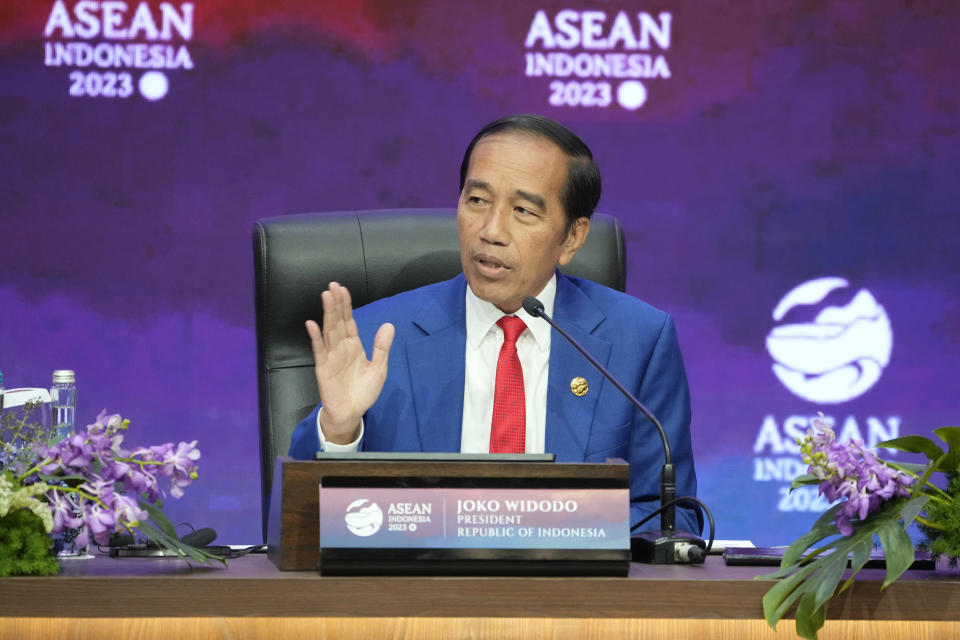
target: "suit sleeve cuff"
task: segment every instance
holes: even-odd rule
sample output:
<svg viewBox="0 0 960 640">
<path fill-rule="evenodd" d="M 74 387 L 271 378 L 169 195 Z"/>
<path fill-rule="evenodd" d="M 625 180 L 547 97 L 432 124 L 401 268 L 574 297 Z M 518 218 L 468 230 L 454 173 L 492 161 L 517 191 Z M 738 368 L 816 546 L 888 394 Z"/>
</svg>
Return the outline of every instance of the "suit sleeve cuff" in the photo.
<svg viewBox="0 0 960 640">
<path fill-rule="evenodd" d="M 361 427 L 358 436 L 353 442 L 343 445 L 332 443 L 328 443 L 325 438 L 320 420 L 321 411 L 317 413 L 317 422 L 316 426 L 321 450 L 333 453 L 338 453 L 355 452 L 359 450 L 359 446 L 364 434 L 364 422 L 361 417 Z"/>
</svg>

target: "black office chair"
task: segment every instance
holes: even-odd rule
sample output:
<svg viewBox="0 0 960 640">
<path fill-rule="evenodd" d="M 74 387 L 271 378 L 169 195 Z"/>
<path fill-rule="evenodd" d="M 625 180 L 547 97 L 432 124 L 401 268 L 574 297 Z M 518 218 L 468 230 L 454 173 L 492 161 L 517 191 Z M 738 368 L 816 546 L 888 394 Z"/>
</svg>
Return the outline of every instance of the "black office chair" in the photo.
<svg viewBox="0 0 960 640">
<path fill-rule="evenodd" d="M 253 228 L 260 450 L 264 540 L 275 457 L 287 454 L 293 429 L 319 402 L 310 342 L 303 325 L 306 319 L 322 322 L 321 292 L 334 280 L 348 287 L 355 307 L 424 285 L 452 278 L 462 271 L 454 210 L 399 210 L 307 214 L 267 218 L 257 221 Z M 618 222 L 608 215 L 594 214 L 587 242 L 562 272 L 585 278 L 624 292 L 626 283 L 624 236 Z"/>
</svg>

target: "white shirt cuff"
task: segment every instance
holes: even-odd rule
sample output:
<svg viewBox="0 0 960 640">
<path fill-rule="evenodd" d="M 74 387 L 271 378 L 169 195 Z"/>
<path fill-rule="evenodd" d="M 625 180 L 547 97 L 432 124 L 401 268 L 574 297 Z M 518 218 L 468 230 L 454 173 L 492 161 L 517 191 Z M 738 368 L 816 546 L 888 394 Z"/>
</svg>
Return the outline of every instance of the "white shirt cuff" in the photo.
<svg viewBox="0 0 960 640">
<path fill-rule="evenodd" d="M 332 443 L 328 443 L 325 438 L 320 420 L 321 411 L 317 413 L 317 429 L 321 450 L 333 453 L 357 452 L 359 448 L 359 446 L 364 434 L 364 425 L 362 417 L 358 436 L 353 442 L 343 445 Z"/>
</svg>

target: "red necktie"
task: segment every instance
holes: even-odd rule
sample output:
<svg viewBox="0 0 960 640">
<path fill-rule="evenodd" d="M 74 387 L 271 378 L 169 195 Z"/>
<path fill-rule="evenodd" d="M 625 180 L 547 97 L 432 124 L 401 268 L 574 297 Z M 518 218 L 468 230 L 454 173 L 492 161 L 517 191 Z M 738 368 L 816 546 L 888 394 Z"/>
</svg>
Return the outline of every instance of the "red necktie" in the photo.
<svg viewBox="0 0 960 640">
<path fill-rule="evenodd" d="M 523 375 L 521 365 L 516 347 L 516 340 L 527 328 L 523 320 L 514 316 L 505 316 L 497 322 L 504 334 L 504 341 L 498 358 L 489 451 L 493 453 L 525 453 L 525 428 L 526 420 Z"/>
</svg>

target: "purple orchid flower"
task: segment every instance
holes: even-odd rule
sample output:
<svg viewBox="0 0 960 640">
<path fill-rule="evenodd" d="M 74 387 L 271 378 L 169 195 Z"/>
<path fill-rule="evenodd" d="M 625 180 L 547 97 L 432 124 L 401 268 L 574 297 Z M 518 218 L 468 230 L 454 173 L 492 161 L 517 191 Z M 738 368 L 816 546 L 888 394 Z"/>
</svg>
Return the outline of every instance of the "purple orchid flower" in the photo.
<svg viewBox="0 0 960 640">
<path fill-rule="evenodd" d="M 822 416 L 812 421 L 812 427 L 801 444 L 803 459 L 808 465 L 808 472 L 820 481 L 819 492 L 831 502 L 846 499 L 835 518 L 835 523 L 842 534 L 848 536 L 854 532 L 853 519 L 864 520 L 890 499 L 909 496 L 908 486 L 912 484 L 914 478 L 883 463 L 858 440 L 842 443 L 837 442 L 835 433 Z"/>
<path fill-rule="evenodd" d="M 76 506 L 69 498 L 66 494 L 55 489 L 47 493 L 47 498 L 50 505 L 53 517 L 53 526 L 52 533 L 56 534 L 70 528 L 77 528 L 83 524 L 83 518 L 76 515 Z"/>
</svg>

